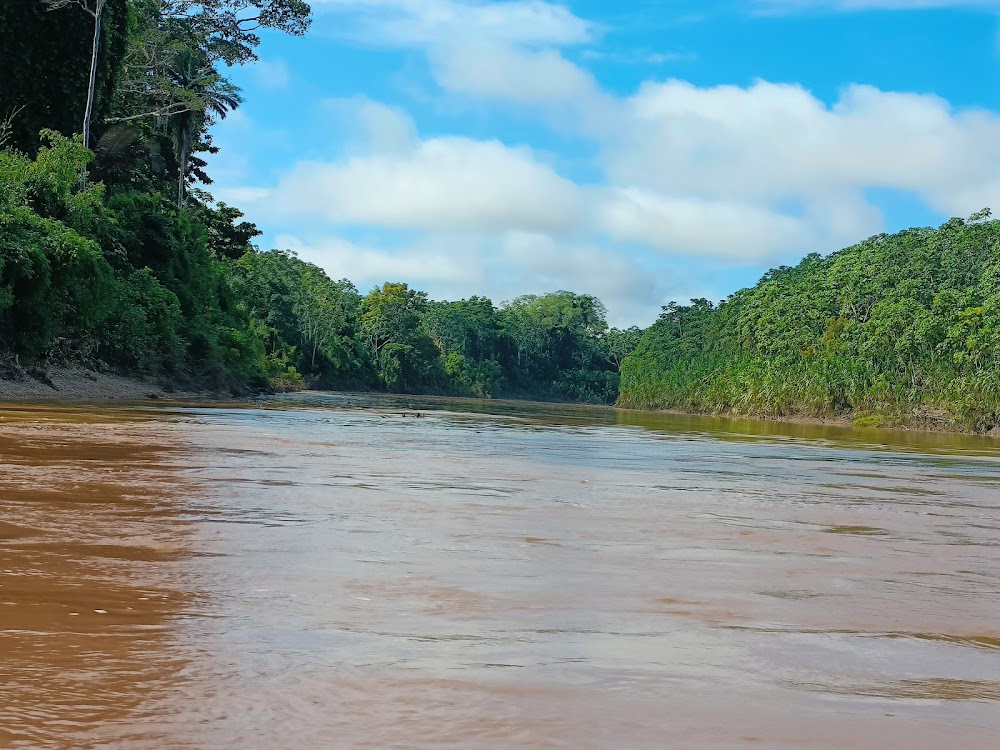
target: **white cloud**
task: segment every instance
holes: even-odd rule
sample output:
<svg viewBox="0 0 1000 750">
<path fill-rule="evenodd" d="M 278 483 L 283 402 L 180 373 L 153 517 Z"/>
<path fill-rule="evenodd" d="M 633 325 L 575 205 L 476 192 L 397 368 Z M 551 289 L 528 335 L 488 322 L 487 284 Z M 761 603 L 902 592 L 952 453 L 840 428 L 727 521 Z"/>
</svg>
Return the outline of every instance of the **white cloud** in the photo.
<svg viewBox="0 0 1000 750">
<path fill-rule="evenodd" d="M 259 212 L 283 218 L 304 217 L 330 224 L 447 233 L 525 231 L 602 245 L 609 242 L 637 243 L 671 255 L 717 257 L 731 261 L 764 263 L 813 251 L 828 252 L 884 229 L 880 211 L 863 197 L 873 187 L 914 193 L 939 212 L 964 216 L 987 205 L 1000 206 L 1000 181 L 993 166 L 1000 162 L 1000 115 L 984 111 L 957 111 L 935 96 L 884 92 L 865 86 L 849 86 L 831 107 L 800 86 L 759 82 L 745 88 L 729 86 L 702 88 L 679 80 L 647 84 L 615 108 L 615 128 L 592 135 L 601 153 L 604 184 L 580 185 L 562 176 L 529 148 L 451 136 L 421 140 L 408 116 L 399 110 L 361 99 L 338 102 L 343 112 L 352 111 L 367 134 L 364 148 L 332 161 L 301 161 L 285 172 L 272 189 L 244 188 L 240 197 L 256 203 Z M 611 98 L 597 91 L 602 102 Z"/>
<path fill-rule="evenodd" d="M 414 149 L 419 141 L 415 124 L 409 114 L 400 108 L 390 106 L 362 97 L 325 100 L 321 105 L 321 110 L 328 114 L 338 123 L 342 124 L 346 123 L 350 132 L 358 137 L 357 147 L 366 152 L 384 154 L 399 154 L 408 152 Z"/>
<path fill-rule="evenodd" d="M 353 243 L 336 236 L 304 241 L 294 235 L 284 234 L 276 237 L 277 247 L 295 252 L 300 257 L 323 268 L 332 279 L 348 278 L 364 292 L 376 285 L 389 281 L 405 280 L 413 282 L 464 286 L 481 283 L 481 273 L 477 265 L 454 253 L 445 253 L 420 245 L 398 251 L 372 248 Z"/>
<path fill-rule="evenodd" d="M 654 318 L 665 295 L 663 282 L 634 259 L 619 251 L 590 244 L 560 243 L 548 235 L 526 232 L 511 232 L 502 237 L 501 256 L 505 267 L 518 270 L 510 276 L 510 292 L 503 299 L 529 293 L 538 294 L 561 289 L 592 294 L 602 300 L 609 308 L 611 325 L 625 326 Z"/>
<path fill-rule="evenodd" d="M 424 140 L 405 153 L 358 155 L 335 162 L 301 162 L 295 165 L 259 203 L 262 210 L 281 216 L 310 216 L 338 224 L 369 225 L 401 229 L 501 231 L 515 228 L 562 232 L 577 222 L 583 207 L 579 188 L 537 159 L 530 149 L 509 147 L 497 141 L 477 141 L 456 136 Z"/>
<path fill-rule="evenodd" d="M 935 210 L 960 214 L 975 211 L 974 205 L 1000 204 L 994 165 L 1000 162 L 1000 114 L 977 110 L 956 111 L 944 100 L 934 96 L 886 92 L 867 86 L 849 86 L 830 108 L 800 86 L 759 82 L 747 88 L 728 86 L 701 88 L 679 81 L 645 85 L 629 102 L 628 128 L 606 151 L 606 167 L 611 182 L 682 196 L 747 201 L 772 207 L 784 201 L 822 202 L 828 197 L 877 187 L 916 192 Z"/>
<path fill-rule="evenodd" d="M 568 103 L 594 127 L 605 120 L 614 100 L 602 92 L 591 74 L 563 57 L 557 48 L 588 43 L 595 37 L 595 27 L 562 5 L 540 0 L 509 0 L 505 3 L 473 0 L 320 0 L 319 7 L 344 14 L 355 22 L 346 26 L 366 42 L 426 49 L 436 83 L 452 94 L 543 108 L 551 114 L 560 114 Z"/>
<path fill-rule="evenodd" d="M 804 247 L 808 232 L 806 222 L 799 218 L 760 206 L 734 201 L 713 201 L 698 197 L 665 195 L 636 188 L 621 188 L 613 191 L 601 208 L 600 220 L 605 230 L 617 240 L 638 242 L 673 253 L 705 254 L 749 260 L 765 260 L 777 251 Z"/>
<path fill-rule="evenodd" d="M 471 38 L 466 41 L 458 41 L 432 51 L 431 58 L 438 83 L 453 93 L 495 98 L 514 103 L 546 107 L 568 100 L 588 103 L 592 100 L 603 97 L 592 75 L 566 59 L 553 49 L 534 51 Z"/>
<path fill-rule="evenodd" d="M 593 36 L 593 24 L 576 16 L 565 6 L 540 0 L 509 0 L 505 2 L 487 2 L 473 0 L 313 0 L 317 9 L 348 14 L 348 29 L 364 35 L 364 41 L 408 45 L 431 45 L 464 37 L 531 45 L 562 45 L 584 43 Z"/>
<path fill-rule="evenodd" d="M 855 197 L 870 187 L 915 192 L 937 212 L 963 214 L 989 203 L 1000 205 L 993 166 L 1000 161 L 1000 119 L 995 112 L 954 111 L 945 100 L 929 95 L 885 92 L 868 86 L 848 86 L 834 106 L 828 106 L 799 85 L 759 82 L 748 87 L 722 86 L 703 88 L 682 81 L 646 82 L 633 97 L 620 98 L 603 91 L 590 72 L 565 58 L 558 48 L 592 40 L 595 27 L 560 5 L 536 0 L 501 2 L 469 0 L 324 0 L 323 7 L 355 12 L 363 5 L 369 31 L 385 43 L 413 45 L 425 49 L 438 85 L 455 97 L 480 99 L 535 112 L 596 142 L 610 188 L 638 188 L 649 194 L 644 209 L 615 197 L 612 227 L 625 236 L 649 236 L 678 225 L 678 212 L 705 217 L 745 217 L 750 223 L 746 231 L 766 230 L 774 240 L 756 239 L 741 245 L 784 248 L 796 237 L 813 238 L 817 232 L 801 227 L 832 197 L 861 211 L 851 225 L 871 226 L 872 209 Z M 832 5 L 843 7 L 999 6 L 998 0 L 773 0 L 786 7 Z M 704 248 L 717 248 L 728 241 L 715 223 L 705 229 Z M 806 205 L 803 215 L 791 215 L 780 207 L 792 200 Z M 625 231 L 645 216 L 647 227 Z M 693 248 L 695 237 L 676 246 Z M 672 240 L 663 238 L 656 246 L 669 246 Z M 674 217 L 667 226 L 661 222 L 666 214 Z M 650 211 L 651 199 L 660 207 Z"/>
</svg>

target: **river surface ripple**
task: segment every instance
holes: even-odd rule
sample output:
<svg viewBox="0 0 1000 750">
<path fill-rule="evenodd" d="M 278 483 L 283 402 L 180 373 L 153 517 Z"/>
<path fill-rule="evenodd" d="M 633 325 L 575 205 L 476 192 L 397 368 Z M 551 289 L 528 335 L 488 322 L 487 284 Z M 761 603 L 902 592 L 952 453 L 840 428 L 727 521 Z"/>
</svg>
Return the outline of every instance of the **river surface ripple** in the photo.
<svg viewBox="0 0 1000 750">
<path fill-rule="evenodd" d="M 563 407 L 307 394 L 268 400 L 251 408 L 126 408 L 8 407 L 0 411 L 0 744 L 1 748 L 272 749 L 733 748 L 995 750 L 1000 744 L 1000 450 L 987 439 L 754 423 Z"/>
</svg>

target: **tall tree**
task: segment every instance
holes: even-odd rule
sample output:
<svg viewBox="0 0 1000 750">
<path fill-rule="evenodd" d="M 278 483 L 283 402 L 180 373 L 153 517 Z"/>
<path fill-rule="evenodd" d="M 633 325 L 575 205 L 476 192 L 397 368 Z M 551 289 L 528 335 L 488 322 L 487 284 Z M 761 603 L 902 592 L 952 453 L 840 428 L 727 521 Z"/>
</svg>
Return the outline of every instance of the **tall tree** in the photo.
<svg viewBox="0 0 1000 750">
<path fill-rule="evenodd" d="M 72 7 L 78 8 L 93 18 L 93 33 L 90 56 L 90 63 L 82 127 L 83 146 L 90 148 L 90 135 L 96 87 L 98 59 L 100 51 L 101 30 L 104 12 L 108 0 L 42 0 L 52 11 Z"/>
<path fill-rule="evenodd" d="M 186 108 L 171 117 L 178 166 L 177 197 L 178 207 L 183 207 L 192 154 L 198 134 L 217 118 L 224 119 L 230 110 L 235 109 L 242 101 L 237 87 L 220 75 L 208 59 L 197 51 L 188 49 L 180 51 L 175 55 L 170 71 L 174 86 L 182 92 L 187 102 Z"/>
<path fill-rule="evenodd" d="M 129 0 L 102 0 L 99 29 L 92 16 L 75 6 L 53 10 L 45 0 L 3 0 L 0 4 L 0 110 L 0 120 L 9 120 L 9 144 L 31 155 L 38 149 L 40 130 L 51 129 L 66 135 L 80 134 L 89 100 L 91 124 L 102 121 L 109 111 L 125 54 L 129 21 Z M 96 0 L 85 0 L 92 11 Z M 95 38 L 98 43 L 94 54 Z"/>
</svg>

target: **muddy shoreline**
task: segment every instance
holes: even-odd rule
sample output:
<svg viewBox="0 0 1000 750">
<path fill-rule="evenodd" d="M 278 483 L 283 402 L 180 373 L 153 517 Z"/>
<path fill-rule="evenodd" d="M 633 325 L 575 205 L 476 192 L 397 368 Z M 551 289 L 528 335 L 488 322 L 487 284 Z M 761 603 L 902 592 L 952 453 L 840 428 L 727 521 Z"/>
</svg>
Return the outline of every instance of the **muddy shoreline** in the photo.
<svg viewBox="0 0 1000 750">
<path fill-rule="evenodd" d="M 0 379 L 0 402 L 24 404 L 115 404 L 125 402 L 160 400 L 186 401 L 225 400 L 234 398 L 233 393 L 179 386 L 160 380 L 136 378 L 75 367 L 50 367 L 42 373 L 28 374 L 9 379 Z"/>
</svg>

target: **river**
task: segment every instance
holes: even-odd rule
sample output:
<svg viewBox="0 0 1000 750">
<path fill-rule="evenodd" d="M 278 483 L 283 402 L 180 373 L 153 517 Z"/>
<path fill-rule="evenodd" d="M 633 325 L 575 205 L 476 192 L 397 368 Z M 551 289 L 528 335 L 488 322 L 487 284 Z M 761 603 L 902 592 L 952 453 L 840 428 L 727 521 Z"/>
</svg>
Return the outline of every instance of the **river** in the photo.
<svg viewBox="0 0 1000 750">
<path fill-rule="evenodd" d="M 571 407 L 301 393 L 246 408 L 168 405 L 112 408 L 9 406 L 0 411 L 0 748 L 226 750 L 582 748 L 636 750 L 745 748 L 995 750 L 1000 744 L 1000 446 L 987 438 L 744 422 Z"/>
</svg>

